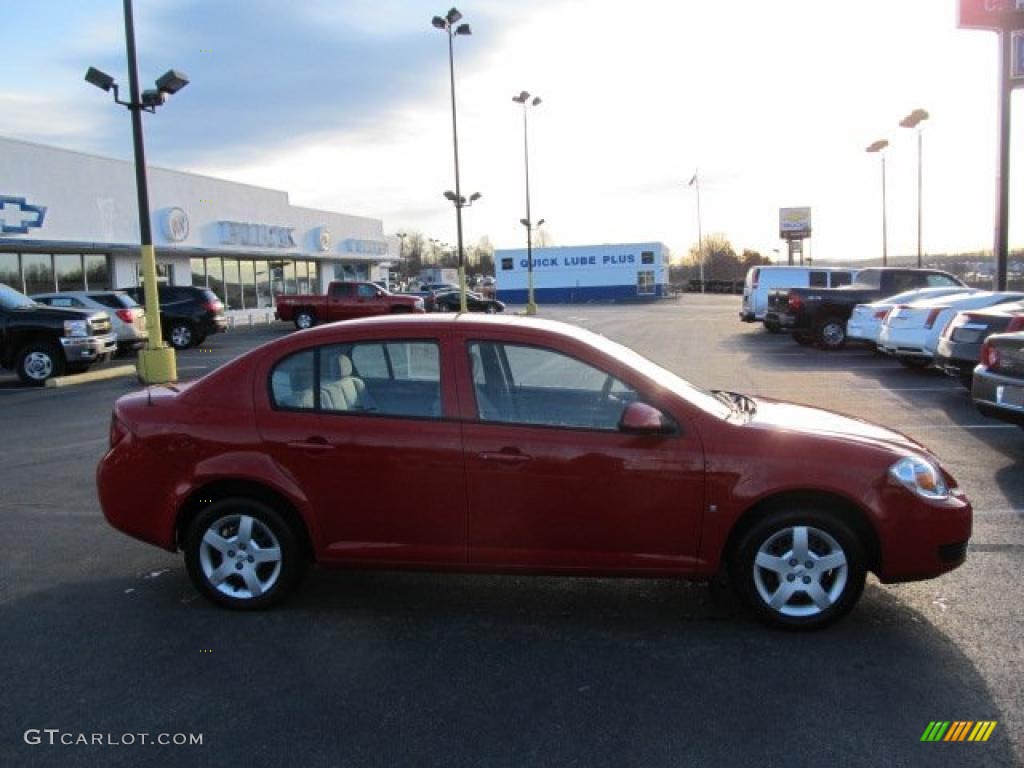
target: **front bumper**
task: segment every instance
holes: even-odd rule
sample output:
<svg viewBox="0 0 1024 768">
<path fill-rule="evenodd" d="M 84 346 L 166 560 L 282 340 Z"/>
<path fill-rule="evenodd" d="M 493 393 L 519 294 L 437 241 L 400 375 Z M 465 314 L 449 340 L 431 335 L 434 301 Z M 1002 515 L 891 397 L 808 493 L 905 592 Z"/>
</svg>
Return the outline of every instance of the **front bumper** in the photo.
<svg viewBox="0 0 1024 768">
<path fill-rule="evenodd" d="M 880 530 L 881 561 L 876 575 L 884 584 L 933 578 L 956 568 L 966 560 L 968 544 L 972 532 L 973 510 L 967 498 L 958 490 L 948 500 L 931 502 L 921 499 L 901 487 L 889 486 L 882 494 L 886 514 Z"/>
<path fill-rule="evenodd" d="M 1019 397 L 1024 391 L 1024 379 L 1017 377 L 1011 377 L 992 372 L 987 367 L 979 365 L 974 369 L 972 387 L 972 400 L 980 412 L 987 416 L 1018 425 L 1024 425 L 1024 401 Z"/>
<path fill-rule="evenodd" d="M 93 362 L 107 355 L 111 355 L 117 351 L 118 345 L 117 337 L 113 332 L 102 336 L 79 337 L 61 337 L 60 341 L 66 361 L 70 363 Z"/>
</svg>

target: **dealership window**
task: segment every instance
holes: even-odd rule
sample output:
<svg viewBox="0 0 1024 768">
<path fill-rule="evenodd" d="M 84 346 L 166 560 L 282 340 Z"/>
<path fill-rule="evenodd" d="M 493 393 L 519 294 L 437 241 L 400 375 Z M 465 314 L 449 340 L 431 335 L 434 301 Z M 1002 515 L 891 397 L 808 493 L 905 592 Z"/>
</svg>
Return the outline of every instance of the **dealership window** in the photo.
<svg viewBox="0 0 1024 768">
<path fill-rule="evenodd" d="M 224 279 L 222 257 L 210 257 L 206 259 L 207 281 L 207 287 L 215 293 L 219 298 L 223 299 L 224 295 Z"/>
<path fill-rule="evenodd" d="M 87 287 L 90 290 L 109 290 L 111 286 L 109 265 L 107 256 L 103 254 L 86 254 L 84 259 Z"/>
<path fill-rule="evenodd" d="M 273 306 L 273 295 L 271 289 L 271 282 L 272 266 L 271 262 L 256 261 L 255 264 L 255 274 L 257 302 L 256 306 L 263 308 Z"/>
<path fill-rule="evenodd" d="M 642 251 L 641 254 L 641 263 L 644 265 L 652 265 L 655 263 L 654 254 L 652 251 Z"/>
<path fill-rule="evenodd" d="M 284 293 L 292 295 L 297 294 L 296 271 L 295 262 L 291 260 L 286 260 L 282 262 L 284 279 Z"/>
<path fill-rule="evenodd" d="M 644 270 L 637 273 L 637 295 L 653 295 L 656 291 L 655 275 L 654 271 Z"/>
<path fill-rule="evenodd" d="M 22 267 L 25 284 L 25 294 L 30 295 L 38 293 L 48 293 L 56 290 L 55 279 L 52 264 L 52 256 L 48 254 L 22 254 Z"/>
<path fill-rule="evenodd" d="M 241 291 L 239 281 L 239 265 L 237 259 L 229 258 L 224 258 L 224 281 L 225 291 L 224 302 L 227 308 L 234 310 L 241 309 Z"/>
<path fill-rule="evenodd" d="M 503 271 L 513 270 L 514 266 L 514 262 L 513 258 L 502 258 L 501 263 L 501 267 Z"/>
<path fill-rule="evenodd" d="M 296 283 L 297 293 L 302 294 L 311 294 L 309 276 L 309 262 L 303 261 L 296 261 Z"/>
<path fill-rule="evenodd" d="M 256 308 L 257 304 L 256 297 L 255 274 L 254 262 L 250 260 L 239 260 L 240 285 L 242 296 L 242 307 L 246 309 Z"/>
<path fill-rule="evenodd" d="M 637 400 L 637 393 L 627 385 L 601 370 L 559 352 L 538 347 L 490 342 L 472 342 L 469 348 L 479 419 L 488 421 L 559 427 L 616 430 L 625 404 Z"/>
<path fill-rule="evenodd" d="M 20 292 L 24 289 L 21 277 L 19 258 L 19 254 L 15 253 L 0 253 L 0 284 L 4 284 Z"/>
<path fill-rule="evenodd" d="M 83 268 L 83 258 L 81 254 L 58 254 L 54 256 L 57 291 L 75 291 L 86 289 Z"/>
<path fill-rule="evenodd" d="M 174 286 L 173 273 L 174 275 L 173 265 L 167 262 L 157 262 L 156 266 L 157 286 Z M 142 286 L 144 282 L 144 270 L 141 262 L 136 265 L 136 285 Z"/>
<path fill-rule="evenodd" d="M 192 258 L 190 261 L 192 278 L 191 284 L 196 287 L 207 287 L 205 258 L 199 258 Z"/>
</svg>

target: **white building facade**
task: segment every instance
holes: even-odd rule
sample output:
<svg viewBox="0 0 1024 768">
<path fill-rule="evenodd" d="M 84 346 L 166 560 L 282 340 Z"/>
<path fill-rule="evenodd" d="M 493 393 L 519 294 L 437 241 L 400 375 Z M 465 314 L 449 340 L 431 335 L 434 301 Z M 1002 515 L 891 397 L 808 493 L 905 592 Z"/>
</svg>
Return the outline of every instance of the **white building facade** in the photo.
<svg viewBox="0 0 1024 768">
<path fill-rule="evenodd" d="M 212 288 L 231 310 L 271 307 L 277 294 L 324 293 L 330 281 L 338 279 L 382 280 L 398 252 L 397 239 L 384 236 L 382 220 L 292 206 L 286 192 L 149 166 L 148 173 L 151 222 L 160 282 L 176 285 L 197 285 Z M 0 137 L 0 281 L 28 294 L 61 290 L 121 288 L 139 285 L 141 276 L 136 188 L 133 163 Z"/>
<path fill-rule="evenodd" d="M 637 301 L 658 299 L 668 295 L 668 250 L 663 244 L 656 242 L 534 248 L 532 254 L 535 298 L 538 303 L 582 303 L 594 301 Z M 527 303 L 529 260 L 526 248 L 495 251 L 495 270 L 498 299 L 510 303 Z"/>
</svg>

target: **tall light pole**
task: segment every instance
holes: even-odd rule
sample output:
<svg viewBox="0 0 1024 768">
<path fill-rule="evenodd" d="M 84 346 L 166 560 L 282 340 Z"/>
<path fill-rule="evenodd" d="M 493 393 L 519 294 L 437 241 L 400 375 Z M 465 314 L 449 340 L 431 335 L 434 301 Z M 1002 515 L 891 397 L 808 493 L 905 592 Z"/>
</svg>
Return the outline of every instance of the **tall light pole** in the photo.
<svg viewBox="0 0 1024 768">
<path fill-rule="evenodd" d="M 460 311 L 467 312 L 466 291 L 466 281 L 464 257 L 462 219 L 462 209 L 466 202 L 461 194 L 459 164 L 453 50 L 453 38 L 457 35 L 471 35 L 471 28 L 467 22 L 454 27 L 462 18 L 462 14 L 453 6 L 445 16 L 434 16 L 431 24 L 436 28 L 446 32 L 448 39 L 453 135 L 455 178 L 455 187 L 454 196 L 450 199 L 455 204 L 457 225 L 458 261 L 460 292 Z"/>
<path fill-rule="evenodd" d="M 407 276 L 407 271 L 404 256 L 404 243 L 408 233 L 400 232 L 396 234 L 400 241 L 399 266 L 399 280 L 402 285 L 403 290 L 404 289 Z"/>
<path fill-rule="evenodd" d="M 914 110 L 900 121 L 900 127 L 912 129 L 917 129 L 917 147 L 918 151 L 917 184 L 918 201 L 917 212 L 917 267 L 922 267 L 922 131 L 920 124 L 929 118 L 929 114 L 926 110 L 918 108 Z"/>
<path fill-rule="evenodd" d="M 537 310 L 535 301 L 532 250 L 532 236 L 533 224 L 531 216 L 529 173 L 528 127 L 527 113 L 529 107 L 535 107 L 543 101 L 538 97 L 530 98 L 531 94 L 524 90 L 518 96 L 514 96 L 513 101 L 522 105 L 524 146 L 525 180 L 526 202 L 526 218 L 520 220 L 527 230 L 527 239 L 528 299 L 526 309 L 526 315 L 535 315 Z"/>
<path fill-rule="evenodd" d="M 698 257 L 700 273 L 701 293 L 705 293 L 705 283 L 704 262 L 700 197 L 699 170 L 696 170 L 688 185 L 696 187 L 697 220 L 698 226 Z"/>
<path fill-rule="evenodd" d="M 165 383 L 177 380 L 175 350 L 163 342 L 159 311 L 155 254 L 152 237 L 141 112 L 146 111 L 152 113 L 165 102 L 168 96 L 176 93 L 190 83 L 186 75 L 170 69 L 155 81 L 156 88 L 140 92 L 139 87 L 132 0 L 123 0 L 129 84 L 129 101 L 119 99 L 118 85 L 113 77 L 93 67 L 89 68 L 85 76 L 87 82 L 107 92 L 113 91 L 114 102 L 127 108 L 131 115 L 133 136 L 134 158 L 141 246 L 140 257 L 143 269 L 143 287 L 148 339 L 144 348 L 140 351 L 137 365 L 139 378 L 147 384 Z"/>
<path fill-rule="evenodd" d="M 883 266 L 887 266 L 887 218 L 886 195 L 886 178 L 885 155 L 884 150 L 890 143 L 886 140 L 879 140 L 874 142 L 865 149 L 869 153 L 878 153 L 880 157 L 881 161 L 882 199 L 882 242 L 883 258 L 882 262 Z M 920 265 L 920 255 L 919 257 L 919 267 Z"/>
</svg>

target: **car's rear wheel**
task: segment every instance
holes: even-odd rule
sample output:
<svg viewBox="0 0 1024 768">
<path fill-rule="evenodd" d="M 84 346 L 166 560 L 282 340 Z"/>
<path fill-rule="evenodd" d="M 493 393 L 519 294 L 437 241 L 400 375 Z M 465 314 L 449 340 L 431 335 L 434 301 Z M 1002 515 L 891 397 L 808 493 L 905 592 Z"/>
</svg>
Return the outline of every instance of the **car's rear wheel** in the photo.
<svg viewBox="0 0 1024 768">
<path fill-rule="evenodd" d="M 32 342 L 21 349 L 17 355 L 15 367 L 20 380 L 24 383 L 41 387 L 47 379 L 62 375 L 65 368 L 65 361 L 62 351 L 54 344 L 46 342 Z"/>
<path fill-rule="evenodd" d="M 312 311 L 308 310 L 299 310 L 294 317 L 294 324 L 297 329 L 302 330 L 313 327 L 316 323 L 316 318 Z"/>
<path fill-rule="evenodd" d="M 184 350 L 194 345 L 196 337 L 195 332 L 190 323 L 181 321 L 175 321 L 171 326 L 168 332 L 168 340 L 172 347 L 177 350 Z"/>
<path fill-rule="evenodd" d="M 814 508 L 779 510 L 760 520 L 742 537 L 731 560 L 731 577 L 738 594 L 759 619 L 773 625 L 793 629 L 816 629 L 835 621 L 850 611 L 861 595 L 866 575 L 866 563 L 863 547 L 857 535 L 840 519 Z"/>
<path fill-rule="evenodd" d="M 847 342 L 845 323 L 841 318 L 835 317 L 828 317 L 819 324 L 816 334 L 818 344 L 824 349 L 829 350 L 837 350 L 843 348 Z"/>
<path fill-rule="evenodd" d="M 265 608 L 283 599 L 296 583 L 305 567 L 305 562 L 294 531 L 278 512 L 261 501 L 240 497 L 233 497 L 214 502 L 197 516 L 189 528 L 184 547 L 186 567 L 193 584 L 207 598 L 224 607 L 247 610 Z"/>
</svg>

